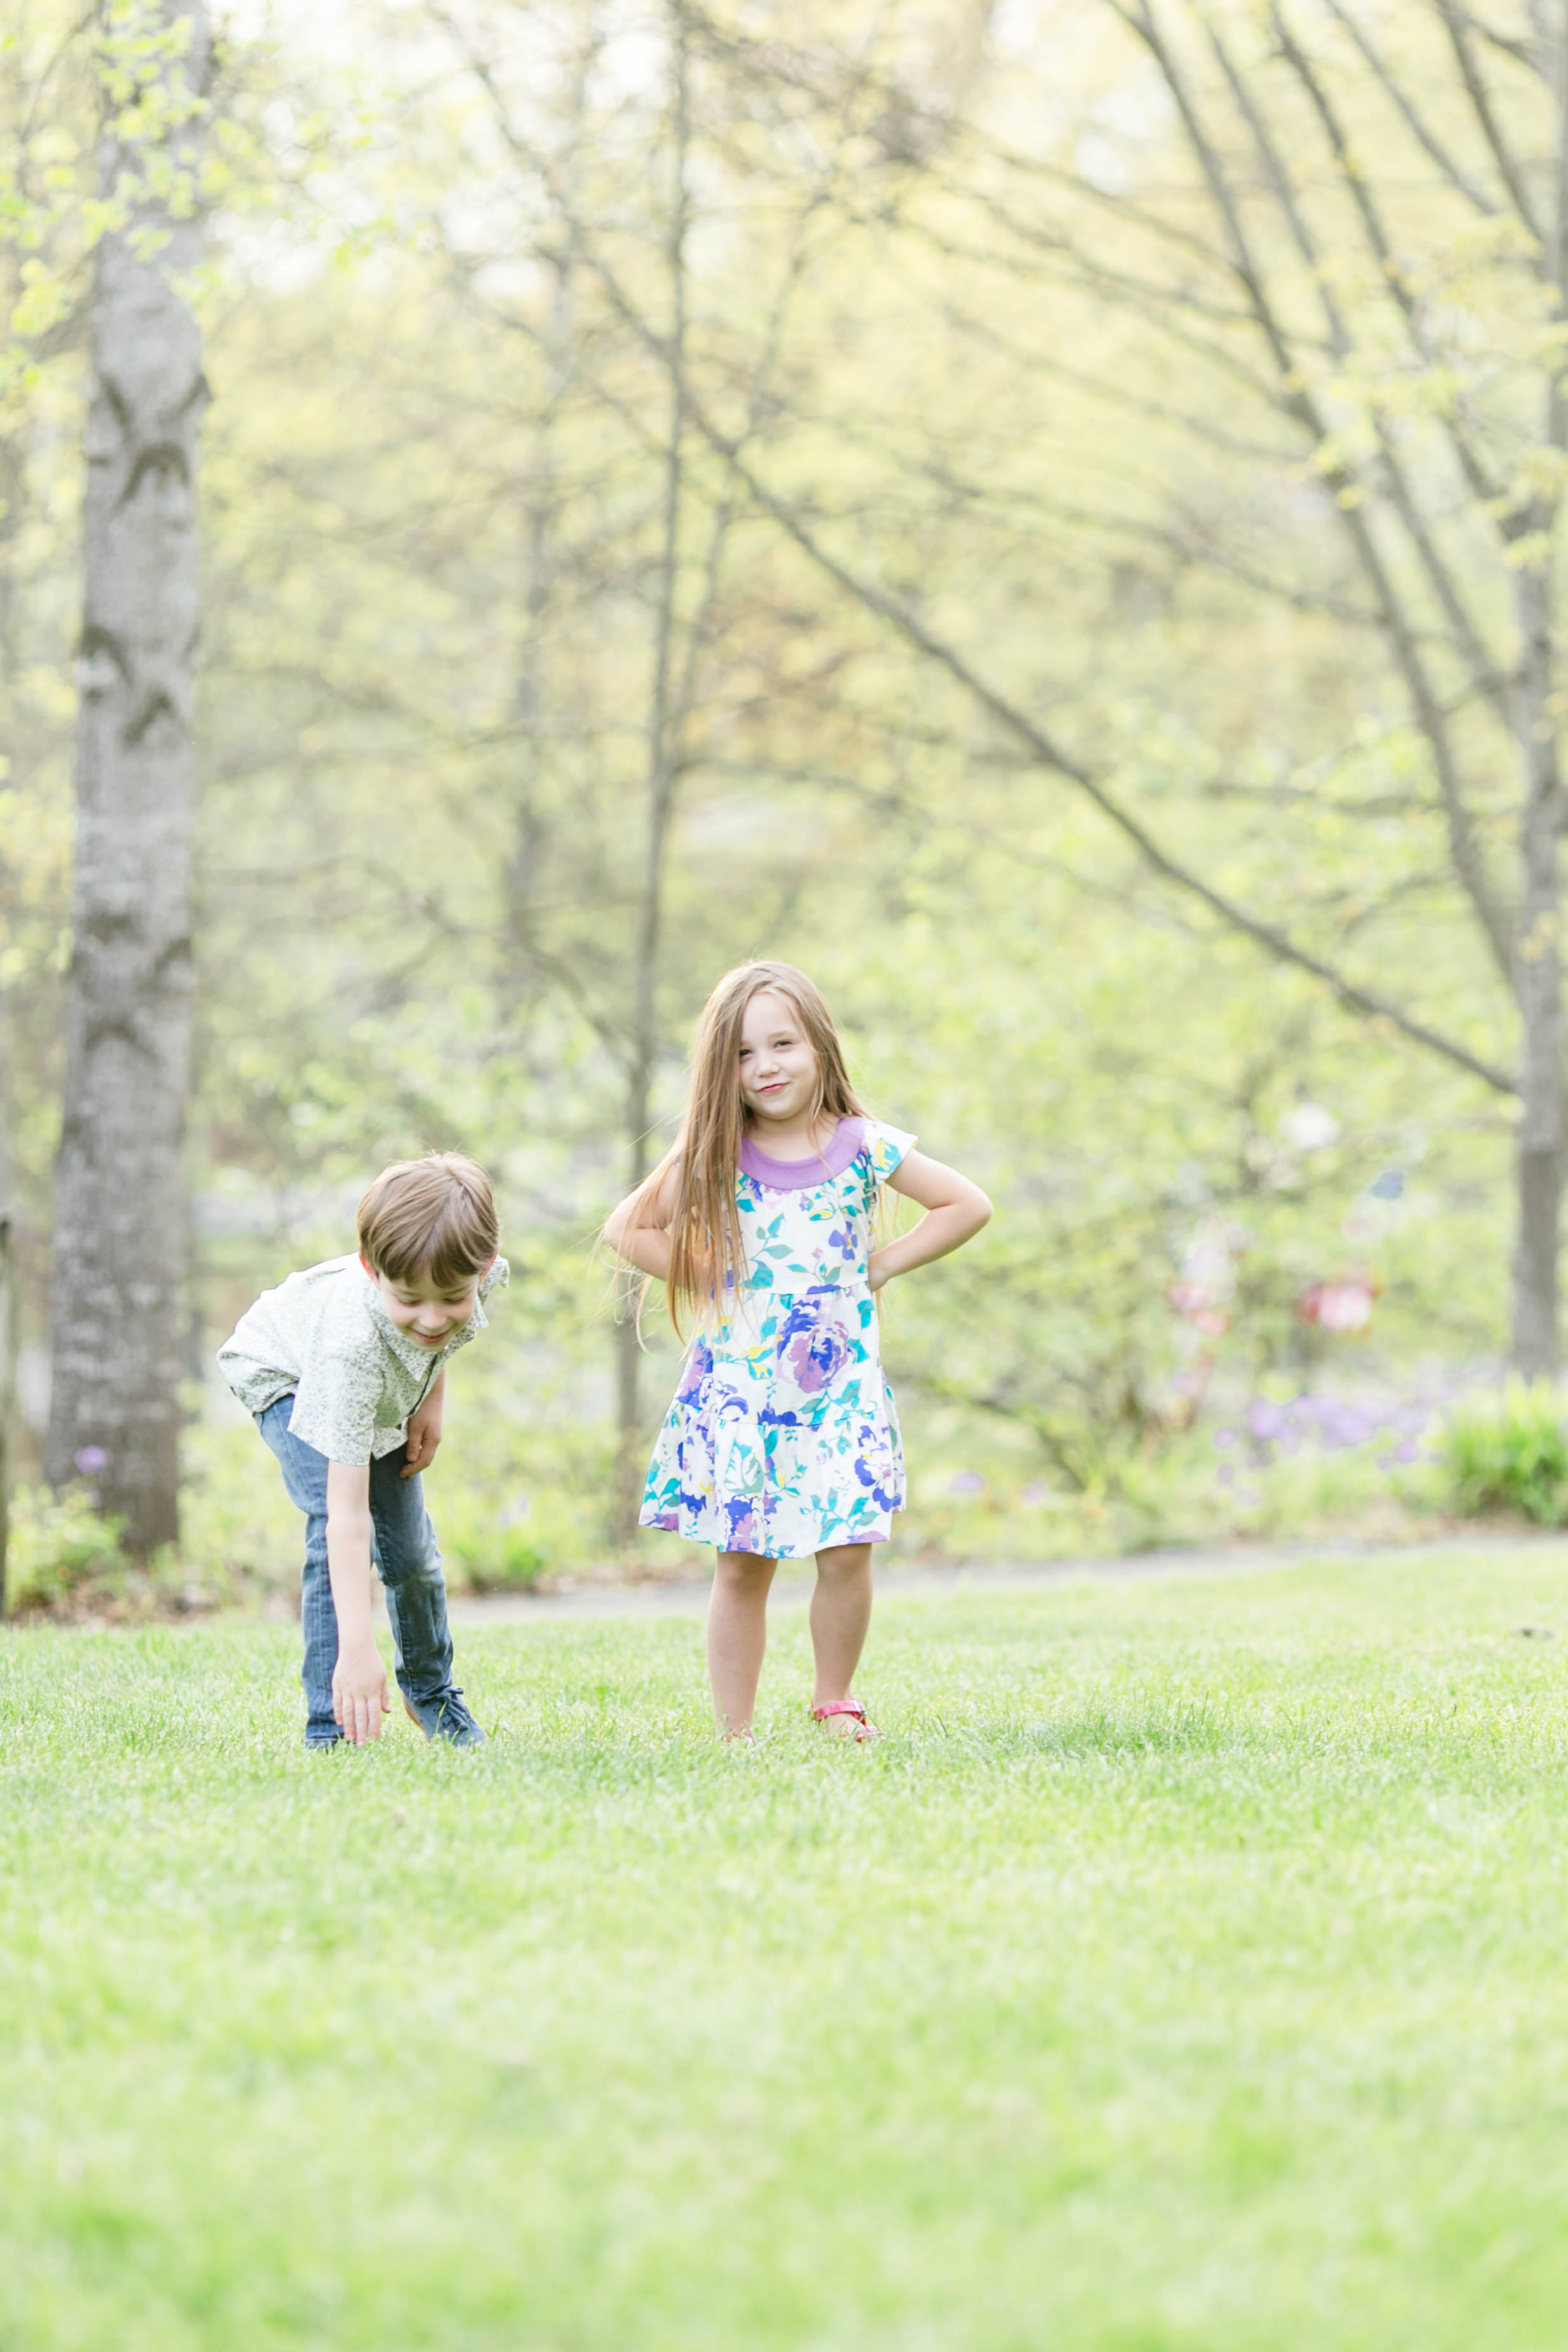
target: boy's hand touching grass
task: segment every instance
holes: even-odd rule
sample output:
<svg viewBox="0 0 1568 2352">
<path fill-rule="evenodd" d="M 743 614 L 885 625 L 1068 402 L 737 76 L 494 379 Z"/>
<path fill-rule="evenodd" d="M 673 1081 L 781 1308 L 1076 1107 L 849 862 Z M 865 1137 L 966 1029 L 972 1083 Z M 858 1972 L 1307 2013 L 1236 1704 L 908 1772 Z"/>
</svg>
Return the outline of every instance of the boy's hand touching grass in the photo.
<svg viewBox="0 0 1568 2352">
<path fill-rule="evenodd" d="M 348 1739 L 355 1745 L 379 1738 L 383 1716 L 392 1711 L 385 1670 L 372 1638 L 348 1651 L 342 1647 L 332 1675 L 333 1717 Z"/>
</svg>

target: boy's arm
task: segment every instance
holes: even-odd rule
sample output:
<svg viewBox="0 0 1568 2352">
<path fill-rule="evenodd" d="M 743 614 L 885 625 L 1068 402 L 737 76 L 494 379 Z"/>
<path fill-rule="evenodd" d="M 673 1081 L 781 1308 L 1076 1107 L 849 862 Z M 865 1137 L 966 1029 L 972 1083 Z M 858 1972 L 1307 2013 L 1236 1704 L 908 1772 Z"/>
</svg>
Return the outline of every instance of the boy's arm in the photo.
<svg viewBox="0 0 1568 2352">
<path fill-rule="evenodd" d="M 368 1465 L 352 1466 L 329 1460 L 327 1480 L 327 1544 L 330 1583 L 338 1624 L 338 1654 L 332 1675 L 333 1716 L 351 1742 L 360 1745 L 379 1737 L 382 1717 L 391 1707 L 384 1667 L 374 1637 L 371 1611 L 371 1528 Z"/>
<path fill-rule="evenodd" d="M 400 1479 L 407 1479 L 427 1468 L 441 1440 L 444 1413 L 445 1370 L 443 1370 L 407 1422 L 406 1459 L 399 1473 Z"/>
</svg>

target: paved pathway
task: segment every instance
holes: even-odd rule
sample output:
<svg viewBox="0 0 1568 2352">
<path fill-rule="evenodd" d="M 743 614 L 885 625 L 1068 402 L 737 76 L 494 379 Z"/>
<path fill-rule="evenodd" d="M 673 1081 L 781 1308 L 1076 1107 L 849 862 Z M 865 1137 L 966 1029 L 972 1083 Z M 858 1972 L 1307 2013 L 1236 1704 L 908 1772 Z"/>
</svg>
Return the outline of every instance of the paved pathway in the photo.
<svg viewBox="0 0 1568 2352">
<path fill-rule="evenodd" d="M 1103 1580 L 1285 1570 L 1294 1566 L 1400 1558 L 1416 1561 L 1457 1553 L 1504 1557 L 1527 1552 L 1564 1553 L 1568 1538 L 1558 1535 L 1491 1535 L 1446 1537 L 1405 1546 L 1332 1542 L 1156 1551 L 1130 1556 L 1047 1562 L 907 1567 L 884 1572 L 878 1580 L 879 1597 L 937 1599 L 955 1594 L 1018 1592 L 1082 1579 Z M 705 1580 L 680 1582 L 585 1584 L 550 1593 L 452 1597 L 448 1615 L 458 1623 L 532 1622 L 562 1618 L 700 1616 L 706 1608 L 710 1583 Z M 805 1605 L 813 1579 L 784 1569 L 774 1581 L 769 1605 L 788 1608 Z"/>
</svg>

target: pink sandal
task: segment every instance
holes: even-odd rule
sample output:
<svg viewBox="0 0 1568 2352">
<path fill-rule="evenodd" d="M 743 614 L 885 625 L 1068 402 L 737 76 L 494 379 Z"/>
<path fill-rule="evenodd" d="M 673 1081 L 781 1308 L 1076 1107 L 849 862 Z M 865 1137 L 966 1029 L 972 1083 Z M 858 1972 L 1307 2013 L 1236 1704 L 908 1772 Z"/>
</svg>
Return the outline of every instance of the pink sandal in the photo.
<svg viewBox="0 0 1568 2352">
<path fill-rule="evenodd" d="M 811 1711 L 814 1718 L 820 1722 L 835 1717 L 853 1717 L 858 1726 L 852 1736 L 857 1742 L 862 1743 L 884 1737 L 879 1728 L 869 1722 L 864 1706 L 856 1699 L 848 1698 L 842 1701 L 814 1706 Z"/>
</svg>

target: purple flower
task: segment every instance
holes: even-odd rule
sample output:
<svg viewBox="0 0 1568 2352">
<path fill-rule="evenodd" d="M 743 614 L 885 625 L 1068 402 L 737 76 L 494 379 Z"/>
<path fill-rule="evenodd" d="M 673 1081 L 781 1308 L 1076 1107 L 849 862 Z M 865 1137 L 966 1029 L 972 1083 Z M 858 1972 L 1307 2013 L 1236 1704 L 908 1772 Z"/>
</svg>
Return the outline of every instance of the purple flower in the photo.
<svg viewBox="0 0 1568 2352">
<path fill-rule="evenodd" d="M 799 1393 L 814 1396 L 829 1386 L 849 1358 L 849 1341 L 843 1328 L 830 1322 L 818 1320 L 813 1304 L 806 1303 L 793 1308 L 779 1339 L 780 1370 L 786 1370 Z"/>
<path fill-rule="evenodd" d="M 1375 1412 L 1359 1406 L 1340 1406 L 1330 1403 L 1324 1406 L 1321 1421 L 1321 1442 L 1330 1450 L 1351 1448 L 1368 1442 L 1377 1432 L 1380 1418 Z"/>
<path fill-rule="evenodd" d="M 950 1482 L 950 1491 L 956 1496 L 971 1496 L 984 1494 L 987 1488 L 987 1481 L 982 1474 L 974 1471 L 964 1471 L 954 1475 Z"/>
<path fill-rule="evenodd" d="M 1247 1408 L 1247 1424 L 1253 1438 L 1260 1444 L 1272 1442 L 1281 1434 L 1285 1426 L 1285 1416 L 1280 1408 L 1266 1400 L 1255 1399 Z"/>
<path fill-rule="evenodd" d="M 890 1457 L 885 1454 L 873 1462 L 863 1457 L 857 1460 L 855 1466 L 856 1475 L 861 1486 L 868 1489 L 872 1499 L 880 1509 L 890 1512 L 903 1507 L 904 1498 L 901 1484 L 896 1474 L 897 1466 Z"/>
<path fill-rule="evenodd" d="M 1237 1433 L 1233 1428 L 1225 1427 L 1215 1431 L 1213 1441 L 1215 1446 L 1219 1449 L 1227 1449 L 1236 1443 Z"/>
<path fill-rule="evenodd" d="M 731 1551 L 754 1552 L 760 1549 L 752 1499 L 748 1497 L 737 1497 L 726 1501 L 723 1508 L 728 1526 L 728 1540 L 724 1548 Z"/>
<path fill-rule="evenodd" d="M 90 1444 L 81 1448 L 75 1453 L 73 1459 L 76 1469 L 83 1475 L 91 1475 L 103 1471 L 108 1465 L 109 1456 L 104 1449 L 95 1444 Z"/>
</svg>

